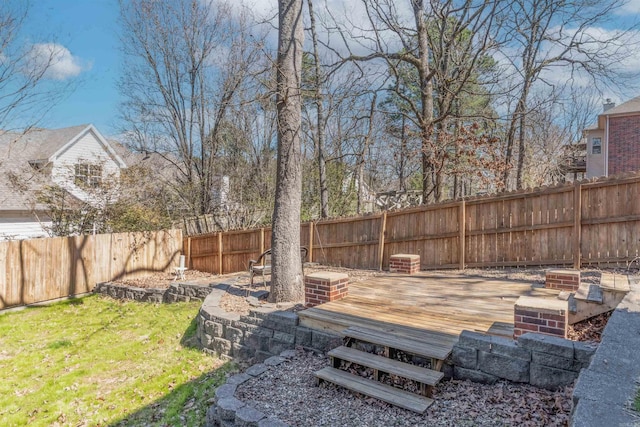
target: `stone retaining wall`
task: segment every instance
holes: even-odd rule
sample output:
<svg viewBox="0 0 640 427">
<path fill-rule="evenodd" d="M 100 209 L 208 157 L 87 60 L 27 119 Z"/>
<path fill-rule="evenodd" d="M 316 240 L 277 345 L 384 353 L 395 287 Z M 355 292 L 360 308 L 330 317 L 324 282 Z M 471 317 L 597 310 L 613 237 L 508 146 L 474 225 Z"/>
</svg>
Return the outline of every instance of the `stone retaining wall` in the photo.
<svg viewBox="0 0 640 427">
<path fill-rule="evenodd" d="M 287 311 L 290 307 L 271 304 L 264 304 L 251 310 L 249 314 L 245 315 L 227 312 L 219 307 L 220 294 L 216 292 L 209 295 L 205 300 L 197 317 L 197 336 L 204 350 L 219 356 L 224 356 L 245 360 L 262 361 L 285 350 L 294 349 L 297 345 L 305 348 L 325 352 L 342 344 L 341 337 L 336 335 L 310 329 L 299 325 L 299 318 L 295 312 Z"/>
<path fill-rule="evenodd" d="M 283 352 L 278 356 L 273 356 L 267 359 L 262 363 L 254 365 L 249 368 L 243 373 L 237 374 L 228 378 L 225 384 L 216 389 L 213 403 L 207 411 L 205 427 L 215 427 L 219 426 L 232 427 L 238 426 L 239 427 L 254 426 L 261 427 L 287 427 L 287 424 L 274 417 L 270 417 L 235 397 L 235 393 L 238 386 L 251 379 L 262 375 L 274 367 L 295 356 L 295 351 L 289 350 Z"/>
<path fill-rule="evenodd" d="M 589 367 L 582 372 L 574 388 L 573 397 L 574 406 L 570 425 L 574 427 L 593 426 L 640 426 L 640 413 L 633 410 L 633 402 L 638 392 L 640 375 L 640 313 L 640 281 L 637 277 L 630 280 L 630 291 L 612 314 L 602 334 L 602 339 Z"/>
<path fill-rule="evenodd" d="M 557 337 L 534 333 L 527 333 L 519 337 L 517 342 L 507 338 L 485 335 L 464 330 L 452 352 L 452 362 L 454 366 L 454 378 L 459 379 L 467 379 L 478 382 L 492 384 L 501 379 L 528 384 L 547 389 L 555 389 L 571 384 L 578 376 L 581 369 L 587 367 L 595 351 L 595 347 Z"/>
<path fill-rule="evenodd" d="M 108 282 L 103 282 L 96 285 L 92 292 L 107 295 L 113 298 L 131 300 L 143 302 L 171 303 L 176 302 L 186 302 L 194 300 L 203 301 L 212 290 L 214 285 L 201 285 L 181 283 L 175 283 L 170 285 L 168 289 L 148 288 L 141 288 L 118 285 Z"/>
</svg>

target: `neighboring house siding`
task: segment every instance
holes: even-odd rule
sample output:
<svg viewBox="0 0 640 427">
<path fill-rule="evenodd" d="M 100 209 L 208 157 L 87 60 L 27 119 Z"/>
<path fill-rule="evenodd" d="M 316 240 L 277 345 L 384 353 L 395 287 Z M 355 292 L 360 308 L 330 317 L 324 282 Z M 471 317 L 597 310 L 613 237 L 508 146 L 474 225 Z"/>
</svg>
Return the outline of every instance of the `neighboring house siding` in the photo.
<svg viewBox="0 0 640 427">
<path fill-rule="evenodd" d="M 74 168 L 76 164 L 83 163 L 97 164 L 102 166 L 102 177 L 104 182 L 113 179 L 118 179 L 120 175 L 120 169 L 117 164 L 108 154 L 96 136 L 92 132 L 88 132 L 55 159 L 52 170 L 52 181 L 66 188 L 75 196 L 83 200 L 91 198 L 85 191 L 75 185 L 74 180 Z"/>
<path fill-rule="evenodd" d="M 9 216 L 0 215 L 0 240 L 7 240 L 26 239 L 48 237 L 48 233 L 45 231 L 45 227 L 49 228 L 52 224 L 48 219 L 44 222 L 38 222 L 36 218 L 32 216 L 30 217 L 20 215 L 16 216 L 11 215 Z"/>
<path fill-rule="evenodd" d="M 606 140 L 603 130 L 590 130 L 587 135 L 586 177 L 591 178 L 603 176 L 606 174 L 605 167 L 605 162 Z M 600 154 L 593 154 L 593 142 L 595 138 L 600 138 L 601 146 Z"/>
<path fill-rule="evenodd" d="M 609 117 L 609 139 L 608 174 L 613 175 L 621 173 L 640 170 L 640 115 L 623 117 Z"/>
</svg>

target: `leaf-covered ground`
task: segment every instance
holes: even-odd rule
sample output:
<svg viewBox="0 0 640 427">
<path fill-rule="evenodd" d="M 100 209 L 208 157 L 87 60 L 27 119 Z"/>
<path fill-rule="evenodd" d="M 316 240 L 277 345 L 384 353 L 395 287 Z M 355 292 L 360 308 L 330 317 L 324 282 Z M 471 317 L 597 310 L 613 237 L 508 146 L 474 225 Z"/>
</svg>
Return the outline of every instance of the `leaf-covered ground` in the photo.
<svg viewBox="0 0 640 427">
<path fill-rule="evenodd" d="M 196 330 L 193 322 L 201 303 L 157 304 L 122 302 L 97 296 L 90 296 L 77 300 L 0 315 L 0 424 L 7 426 L 31 425 L 35 426 L 174 425 L 202 425 L 208 401 L 231 367 L 189 345 Z"/>
</svg>

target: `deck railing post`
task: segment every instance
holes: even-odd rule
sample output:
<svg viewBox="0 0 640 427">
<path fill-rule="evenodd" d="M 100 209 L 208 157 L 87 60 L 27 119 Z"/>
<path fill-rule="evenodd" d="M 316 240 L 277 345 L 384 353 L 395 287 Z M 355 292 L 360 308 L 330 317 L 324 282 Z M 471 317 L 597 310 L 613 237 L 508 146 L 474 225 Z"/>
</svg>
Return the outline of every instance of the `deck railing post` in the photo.
<svg viewBox="0 0 640 427">
<path fill-rule="evenodd" d="M 573 268 L 580 269 L 581 265 L 581 217 L 582 185 L 577 181 L 574 188 L 574 240 L 573 245 L 574 259 L 574 263 Z"/>
</svg>

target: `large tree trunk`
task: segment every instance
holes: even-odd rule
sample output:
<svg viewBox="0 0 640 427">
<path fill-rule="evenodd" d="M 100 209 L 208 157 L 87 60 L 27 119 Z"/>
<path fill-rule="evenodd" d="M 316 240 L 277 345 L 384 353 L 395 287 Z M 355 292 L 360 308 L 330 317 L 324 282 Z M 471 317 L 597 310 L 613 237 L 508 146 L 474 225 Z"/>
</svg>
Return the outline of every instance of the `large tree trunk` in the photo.
<svg viewBox="0 0 640 427">
<path fill-rule="evenodd" d="M 304 300 L 304 286 L 302 274 L 300 254 L 300 217 L 302 182 L 300 133 L 301 133 L 301 79 L 303 34 L 302 17 L 302 0 L 279 0 L 279 26 L 277 91 L 278 142 L 276 189 L 272 238 L 272 276 L 270 302 L 299 301 Z"/>
</svg>

